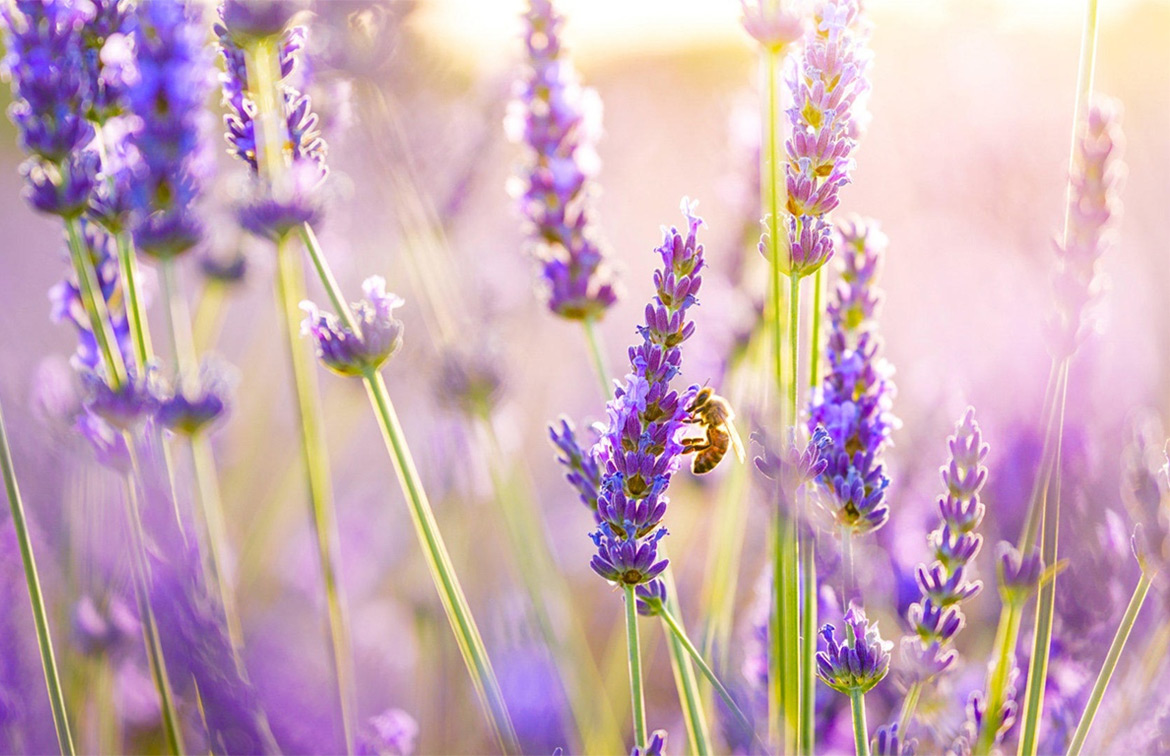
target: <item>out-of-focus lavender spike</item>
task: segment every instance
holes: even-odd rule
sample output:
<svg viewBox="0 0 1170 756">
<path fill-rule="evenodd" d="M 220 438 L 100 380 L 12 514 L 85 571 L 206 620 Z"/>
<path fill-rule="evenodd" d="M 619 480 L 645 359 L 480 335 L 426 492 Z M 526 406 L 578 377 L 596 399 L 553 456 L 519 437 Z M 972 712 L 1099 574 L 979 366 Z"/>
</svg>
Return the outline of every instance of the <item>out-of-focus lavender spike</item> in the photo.
<svg viewBox="0 0 1170 756">
<path fill-rule="evenodd" d="M 134 56 L 131 40 L 136 24 L 136 16 L 126 0 L 89 0 L 91 8 L 86 21 L 80 30 L 83 41 L 82 55 L 86 82 L 89 89 L 89 110 L 86 117 L 94 123 L 103 124 L 125 111 L 128 82 L 135 74 Z"/>
<path fill-rule="evenodd" d="M 687 318 L 687 311 L 696 304 L 704 261 L 703 247 L 696 242 L 701 219 L 694 215 L 692 204 L 684 198 L 682 209 L 688 225 L 685 237 L 676 227 L 664 232 L 664 242 L 656 251 L 663 265 L 653 273 L 657 294 L 646 307 L 644 325 L 637 327 L 644 341 L 629 348 L 630 372 L 607 405 L 608 425 L 591 454 L 601 473 L 596 511 L 602 527 L 591 536 L 599 549 L 591 566 L 605 579 L 632 586 L 652 580 L 666 568 L 666 559 L 658 560 L 656 543 L 666 532 L 660 525 L 669 501 L 665 491 L 680 464 L 683 446 L 679 438 L 689 418 L 688 406 L 700 387 L 692 385 L 681 394 L 670 385 L 681 369 L 681 346 L 693 333 L 696 325 Z"/>
<path fill-rule="evenodd" d="M 565 478 L 578 492 L 582 503 L 589 508 L 598 524 L 602 521 L 597 511 L 598 493 L 601 486 L 601 476 L 600 469 L 589 448 L 585 448 L 578 443 L 574 426 L 567 418 L 561 417 L 560 427 L 550 425 L 549 432 L 552 442 L 561 453 L 556 459 L 565 469 Z"/>
<path fill-rule="evenodd" d="M 224 71 L 221 75 L 226 132 L 230 152 L 249 166 L 253 179 L 252 195 L 238 207 L 238 214 L 243 227 L 259 236 L 278 239 L 305 223 L 316 225 L 323 216 L 321 189 L 328 172 L 326 161 L 327 145 L 318 128 L 319 118 L 313 111 L 310 98 L 293 86 L 290 79 L 303 51 L 307 30 L 303 27 L 284 28 L 295 7 L 294 3 L 277 2 L 255 9 L 251 4 L 230 0 L 219 7 L 219 22 L 214 25 L 224 62 Z M 258 28 L 267 36 L 281 35 L 279 54 L 281 83 L 280 94 L 284 114 L 283 135 L 287 166 L 262 179 L 258 174 L 256 131 L 257 104 L 247 96 L 247 66 L 243 45 L 254 39 Z M 300 82 L 301 87 L 308 84 L 307 79 Z"/>
<path fill-rule="evenodd" d="M 821 4 L 814 13 L 813 26 L 805 36 L 804 45 L 796 65 L 790 68 L 787 83 L 793 103 L 787 112 L 792 132 L 785 145 L 787 160 L 785 172 L 790 250 L 786 274 L 802 277 L 817 271 L 834 253 L 832 225 L 827 216 L 839 203 L 839 190 L 850 181 L 854 164 L 852 155 L 864 118 L 864 98 L 869 89 L 868 72 L 872 55 L 866 46 L 869 25 L 864 21 L 859 0 L 838 0 Z M 767 241 L 761 241 L 760 250 L 766 253 Z"/>
<path fill-rule="evenodd" d="M 1049 322 L 1050 349 L 1057 360 L 1071 357 L 1090 330 L 1087 308 L 1100 289 L 1099 261 L 1113 244 L 1111 226 L 1120 209 L 1119 192 L 1124 169 L 1119 156 L 1122 145 L 1119 103 L 1105 98 L 1101 98 L 1091 104 L 1084 130 L 1076 144 L 1075 167 L 1070 183 L 1067 232 L 1066 238 L 1055 243 L 1057 269 L 1053 281 L 1055 308 Z"/>
<path fill-rule="evenodd" d="M 1000 591 L 1005 601 L 1022 603 L 1033 593 L 1044 570 L 1044 565 L 1038 548 L 1033 548 L 1030 554 L 1023 555 L 1011 543 L 1001 542 L 998 548 L 998 574 Z"/>
<path fill-rule="evenodd" d="M 914 632 L 902 640 L 902 651 L 907 682 L 923 684 L 929 682 L 951 667 L 956 657 L 951 647 L 955 636 L 964 625 L 964 618 L 959 605 L 979 592 L 983 582 L 970 579 L 969 571 L 984 539 L 976 531 L 983 518 L 985 509 L 977 496 L 987 477 L 987 468 L 982 464 L 990 448 L 983 441 L 973 408 L 968 408 L 956 426 L 955 433 L 948 440 L 951 460 L 939 470 L 946 490 L 938 502 L 941 517 L 939 525 L 928 537 L 934 562 L 920 564 L 915 572 L 921 599 L 908 610 L 907 616 Z"/>
<path fill-rule="evenodd" d="M 1143 571 L 1161 587 L 1167 587 L 1167 567 L 1170 563 L 1170 458 L 1167 453 L 1170 443 L 1164 439 L 1161 424 L 1151 417 L 1146 423 L 1135 424 L 1132 440 L 1123 457 L 1122 497 L 1128 506 L 1135 524 L 1131 544 L 1133 552 Z"/>
<path fill-rule="evenodd" d="M 365 726 L 359 733 L 355 749 L 356 756 L 413 756 L 419 728 L 414 718 L 401 709 L 388 709 L 380 714 L 370 718 Z"/>
<path fill-rule="evenodd" d="M 877 307 L 881 297 L 875 283 L 887 243 L 876 222 L 851 218 L 839 226 L 841 257 L 841 278 L 832 302 L 828 306 L 831 329 L 827 349 L 829 369 L 812 402 L 808 424 L 810 432 L 822 426 L 830 438 L 827 469 L 818 477 L 820 494 L 816 499 L 830 515 L 836 528 L 847 527 L 857 534 L 873 531 L 884 525 L 889 515 L 884 494 L 889 483 L 881 458 L 898 423 L 890 409 L 895 392 L 890 364 L 880 356 L 881 342 L 877 335 Z"/>
<path fill-rule="evenodd" d="M 631 756 L 664 756 L 665 752 L 667 737 L 667 731 L 659 729 L 652 732 L 644 748 L 638 747 L 634 747 L 631 751 Z"/>
<path fill-rule="evenodd" d="M 468 348 L 451 347 L 445 350 L 441 358 L 437 383 L 438 398 L 442 404 L 455 407 L 475 417 L 487 416 L 497 404 L 503 391 L 504 377 L 501 367 L 503 361 L 497 350 L 489 344 L 480 343 Z"/>
<path fill-rule="evenodd" d="M 169 395 L 162 399 L 156 415 L 157 420 L 163 427 L 191 437 L 204 430 L 224 416 L 228 408 L 229 388 L 221 367 L 206 361 L 200 367 L 199 376 L 184 379 L 181 375 Z"/>
<path fill-rule="evenodd" d="M 208 141 L 209 123 L 204 105 L 212 82 L 212 63 L 204 45 L 204 31 L 194 8 L 178 0 L 153 0 L 138 7 L 138 25 L 134 37 L 138 70 L 128 89 L 129 108 L 140 118 L 140 126 L 130 137 L 141 159 L 131 191 L 132 213 L 131 224 L 136 248 L 146 255 L 169 259 L 190 249 L 203 239 L 204 227 L 195 209 L 213 160 Z"/>
<path fill-rule="evenodd" d="M 19 146 L 30 155 L 19 169 L 28 182 L 24 197 L 40 212 L 75 218 L 82 213 L 94 184 L 97 165 L 97 154 L 82 151 L 93 135 L 93 128 L 85 117 L 90 108 L 93 93 L 87 83 L 84 46 L 81 29 L 87 18 L 87 6 L 66 0 L 21 0 L 6 4 L 0 13 L 5 29 L 4 73 L 12 84 L 13 102 L 7 112 L 17 128 Z"/>
<path fill-rule="evenodd" d="M 852 604 L 844 617 L 844 621 L 851 629 L 851 638 L 836 639 L 834 627 L 827 623 L 820 631 L 820 650 L 816 653 L 817 676 L 827 685 L 835 690 L 847 694 L 857 691 L 865 694 L 885 677 L 889 669 L 892 642 L 881 640 L 876 622 L 871 624 L 860 607 Z"/>
<path fill-rule="evenodd" d="M 385 280 L 378 276 L 372 276 L 363 282 L 364 299 L 351 305 L 351 311 L 359 331 L 354 333 L 336 315 L 321 312 L 312 302 L 303 302 L 300 307 L 308 313 L 302 325 L 302 333 L 312 336 L 317 348 L 318 356 L 326 367 L 341 375 L 359 376 L 368 371 L 375 371 L 398 350 L 402 343 L 403 325 L 394 315 L 394 310 L 404 304 L 401 298 L 385 291 Z"/>
<path fill-rule="evenodd" d="M 581 87 L 576 72 L 561 46 L 560 29 L 563 21 L 549 0 L 531 0 L 525 19 L 525 36 L 529 65 L 525 77 L 516 83 L 516 98 L 510 105 L 506 126 L 512 139 L 527 146 L 526 164 L 517 180 L 520 209 L 529 226 L 528 230 L 542 268 L 542 283 L 549 310 L 569 319 L 600 319 L 616 300 L 614 280 L 593 226 L 590 207 L 591 179 L 597 169 L 593 143 L 600 124 L 600 101 L 593 90 Z"/>
<path fill-rule="evenodd" d="M 894 724 L 881 726 L 876 731 L 871 741 L 870 747 L 872 756 L 914 756 L 917 750 L 917 740 L 905 740 L 899 732 L 899 724 Z"/>
</svg>

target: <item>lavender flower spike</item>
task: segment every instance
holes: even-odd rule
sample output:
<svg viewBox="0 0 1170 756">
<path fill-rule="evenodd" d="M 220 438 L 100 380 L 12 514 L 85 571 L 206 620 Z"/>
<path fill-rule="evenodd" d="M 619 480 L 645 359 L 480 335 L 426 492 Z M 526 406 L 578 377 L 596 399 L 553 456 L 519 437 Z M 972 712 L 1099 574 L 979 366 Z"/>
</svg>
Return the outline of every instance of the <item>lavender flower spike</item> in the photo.
<svg viewBox="0 0 1170 756">
<path fill-rule="evenodd" d="M 970 579 L 968 572 L 984 540 L 976 531 L 983 518 L 985 509 L 977 496 L 987 477 L 987 469 L 982 463 L 990 449 L 983 441 L 973 408 L 968 408 L 948 441 L 951 457 L 948 465 L 940 469 L 946 491 L 938 502 L 941 517 L 939 526 L 928 536 L 934 559 L 932 565 L 920 564 L 916 572 L 922 598 L 908 609 L 907 616 L 914 633 L 904 638 L 901 648 L 910 682 L 927 683 L 948 669 L 955 660 L 955 653 L 950 647 L 955 636 L 964 625 L 964 617 L 958 605 L 979 592 L 982 582 Z"/>
<path fill-rule="evenodd" d="M 364 300 L 354 303 L 351 308 L 358 331 L 353 331 L 333 314 L 320 312 L 316 305 L 309 301 L 301 302 L 301 308 L 308 314 L 302 324 L 302 334 L 311 336 L 316 341 L 318 356 L 327 367 L 342 375 L 359 376 L 375 371 L 398 350 L 402 343 L 403 323 L 394 317 L 393 311 L 405 303 L 398 295 L 385 292 L 385 280 L 379 276 L 372 276 L 363 283 Z"/>
<path fill-rule="evenodd" d="M 556 314 L 569 319 L 599 319 L 616 300 L 613 279 L 595 235 L 589 210 L 590 179 L 595 171 L 596 157 L 592 147 L 601 104 L 593 90 L 582 88 L 572 65 L 561 49 L 559 30 L 562 20 L 549 0 L 531 0 L 526 19 L 526 43 L 530 65 L 526 78 L 517 82 L 516 100 L 510 105 L 506 125 L 512 139 L 528 146 L 527 166 L 517 180 L 520 207 L 540 261 L 548 308 Z"/>
<path fill-rule="evenodd" d="M 1066 240 L 1056 243 L 1057 271 L 1052 283 L 1056 307 L 1049 325 L 1050 344 L 1054 355 L 1059 359 L 1069 357 L 1086 337 L 1088 323 L 1085 310 L 1100 288 L 1098 272 L 1099 260 L 1113 243 L 1109 228 L 1119 209 L 1118 193 L 1124 168 L 1118 157 L 1122 140 L 1119 124 L 1119 106 L 1111 100 L 1101 99 L 1091 105 L 1084 132 L 1077 143 L 1074 174 L 1071 179 Z"/>
<path fill-rule="evenodd" d="M 599 549 L 591 566 L 604 578 L 632 586 L 652 580 L 666 567 L 666 560 L 657 560 L 657 542 L 667 532 L 659 526 L 669 501 L 666 492 L 673 475 L 678 469 L 683 448 L 679 438 L 688 419 L 687 406 L 699 388 L 693 385 L 681 394 L 670 385 L 681 369 L 681 346 L 694 332 L 694 323 L 687 320 L 687 311 L 696 303 L 704 264 L 703 248 L 695 238 L 702 221 L 693 214 L 693 206 L 684 198 L 682 209 L 689 225 L 685 238 L 675 227 L 665 232 L 663 244 L 657 250 L 663 265 L 653 275 L 658 294 L 645 309 L 645 324 L 637 328 L 644 341 L 628 349 L 631 371 L 607 406 L 608 426 L 591 453 L 599 468 L 601 484 L 597 499 L 597 514 L 602 526 L 591 536 Z"/>
<path fill-rule="evenodd" d="M 12 83 L 13 101 L 7 113 L 17 128 L 20 147 L 31 156 L 20 167 L 28 182 L 25 196 L 37 210 L 70 218 L 82 214 L 94 183 L 97 155 L 82 152 L 94 133 L 85 116 L 92 98 L 86 79 L 81 29 L 86 9 L 69 0 L 20 0 L 6 4 L 0 13 L 5 29 L 4 74 Z"/>
<path fill-rule="evenodd" d="M 821 631 L 822 649 L 816 653 L 817 675 L 827 686 L 845 694 L 868 692 L 884 678 L 889 670 L 891 642 L 881 640 L 876 623 L 870 624 L 863 610 L 852 603 L 843 620 L 851 627 L 853 640 L 837 643 L 833 626 L 826 624 Z"/>
<path fill-rule="evenodd" d="M 887 241 L 875 222 L 856 219 L 845 222 L 839 228 L 842 268 L 838 288 L 827 309 L 832 326 L 826 351 L 830 367 L 813 401 L 808 422 L 809 432 L 823 426 L 831 442 L 823 454 L 829 463 L 819 477 L 820 502 L 837 528 L 846 527 L 856 535 L 882 528 L 890 514 L 884 499 L 889 482 L 881 458 L 898 421 L 889 411 L 895 391 L 888 362 L 881 357 L 876 318 L 881 295 L 875 284 Z"/>
</svg>

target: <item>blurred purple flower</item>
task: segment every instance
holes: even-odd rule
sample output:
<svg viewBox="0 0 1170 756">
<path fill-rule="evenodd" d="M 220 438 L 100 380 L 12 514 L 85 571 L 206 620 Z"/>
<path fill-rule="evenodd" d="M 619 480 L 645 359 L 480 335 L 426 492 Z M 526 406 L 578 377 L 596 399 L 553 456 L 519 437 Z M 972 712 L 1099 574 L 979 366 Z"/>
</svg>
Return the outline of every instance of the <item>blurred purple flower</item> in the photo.
<svg viewBox="0 0 1170 756">
<path fill-rule="evenodd" d="M 1001 542 L 998 547 L 999 579 L 1000 592 L 1006 602 L 1023 603 L 1036 589 L 1044 568 L 1039 549 L 1035 546 L 1029 555 L 1023 555 L 1011 543 Z"/>
<path fill-rule="evenodd" d="M 765 48 L 782 53 L 794 43 L 801 39 L 804 33 L 804 22 L 800 15 L 789 8 L 784 8 L 782 3 L 771 3 L 764 0 L 740 0 L 743 16 L 741 21 L 744 28 L 753 38 Z"/>
<path fill-rule="evenodd" d="M 173 391 L 161 401 L 155 418 L 162 426 L 185 435 L 192 436 L 206 428 L 226 413 L 229 390 L 221 369 L 205 361 L 197 376 L 180 377 Z"/>
<path fill-rule="evenodd" d="M 667 737 L 667 731 L 659 729 L 652 732 L 644 748 L 634 747 L 631 751 L 631 756 L 664 756 L 665 752 Z"/>
<path fill-rule="evenodd" d="M 283 32 L 294 14 L 306 4 L 297 0 L 224 0 L 220 13 L 224 26 L 231 31 L 232 37 L 239 46 L 251 41 L 279 35 Z"/>
<path fill-rule="evenodd" d="M 367 725 L 359 734 L 356 749 L 357 756 L 413 756 L 419 729 L 417 722 L 411 716 L 401 709 L 389 709 L 367 720 Z"/>
<path fill-rule="evenodd" d="M 592 225 L 589 181 L 597 169 L 593 143 L 598 128 L 591 118 L 599 122 L 600 101 L 593 90 L 582 88 L 572 65 L 560 46 L 559 28 L 563 22 L 549 0 L 530 0 L 525 37 L 530 66 L 524 78 L 516 83 L 516 100 L 510 104 L 506 125 L 512 140 L 527 145 L 528 163 L 516 181 L 521 210 L 540 261 L 548 309 L 563 317 L 575 319 L 600 319 L 616 299 L 612 276 Z"/>
<path fill-rule="evenodd" d="M 402 343 L 403 323 L 394 317 L 394 310 L 404 304 L 401 298 L 385 291 L 385 280 L 377 275 L 363 281 L 364 299 L 350 306 L 359 332 L 353 332 L 335 315 L 321 312 L 312 302 L 301 302 L 301 308 L 308 314 L 302 325 L 302 334 L 311 336 L 316 343 L 318 356 L 327 367 L 342 375 L 355 376 L 362 375 L 367 371 L 375 371 L 398 350 Z"/>
<path fill-rule="evenodd" d="M 1100 258 L 1112 245 L 1111 222 L 1120 210 L 1119 191 L 1124 169 L 1119 157 L 1122 139 L 1119 123 L 1120 106 L 1112 100 L 1100 99 L 1090 106 L 1084 129 L 1076 144 L 1075 167 L 1070 180 L 1067 239 L 1056 243 L 1057 269 L 1053 282 L 1055 309 L 1048 324 L 1051 349 L 1057 360 L 1069 357 L 1086 337 L 1088 328 L 1086 309 L 1100 288 L 1098 272 Z"/>
<path fill-rule="evenodd" d="M 88 0 L 91 7 L 81 28 L 84 73 L 89 93 L 89 110 L 86 116 L 92 122 L 101 125 L 125 111 L 128 79 L 134 72 L 134 55 L 131 40 L 136 24 L 136 17 L 126 0 Z"/>
</svg>

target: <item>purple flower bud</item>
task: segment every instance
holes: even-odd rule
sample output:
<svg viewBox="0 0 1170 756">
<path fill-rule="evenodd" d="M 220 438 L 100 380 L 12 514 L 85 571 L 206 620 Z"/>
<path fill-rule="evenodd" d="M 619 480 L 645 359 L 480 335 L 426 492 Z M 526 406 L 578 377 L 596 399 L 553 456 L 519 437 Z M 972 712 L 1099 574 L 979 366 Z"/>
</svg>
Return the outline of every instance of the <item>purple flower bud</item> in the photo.
<svg viewBox="0 0 1170 756">
<path fill-rule="evenodd" d="M 881 640 L 876 623 L 870 624 L 863 610 L 852 603 L 844 618 L 844 622 L 851 627 L 853 639 L 837 642 L 833 625 L 825 624 L 820 631 L 820 650 L 816 653 L 817 676 L 827 685 L 837 691 L 848 694 L 854 691 L 867 692 L 884 679 L 889 670 L 892 642 Z"/>
<path fill-rule="evenodd" d="M 320 188 L 325 176 L 321 165 L 307 159 L 296 160 L 275 182 L 257 182 L 251 198 L 243 202 L 238 209 L 238 217 L 242 227 L 255 235 L 273 240 L 279 240 L 306 223 L 317 227 L 323 215 Z"/>
<path fill-rule="evenodd" d="M 660 579 L 656 579 L 648 583 L 639 584 L 635 590 L 637 601 L 637 612 L 643 616 L 659 616 L 665 608 L 667 600 L 667 593 L 665 583 Z"/>
<path fill-rule="evenodd" d="M 917 746 L 917 741 L 912 739 L 908 741 L 902 740 L 899 734 L 899 727 L 897 723 L 879 727 L 871 740 L 870 753 L 874 756 L 914 756 Z"/>
<path fill-rule="evenodd" d="M 23 197 L 38 211 L 68 218 L 76 218 L 84 212 L 95 185 L 98 162 L 96 152 L 82 151 L 68 155 L 61 164 L 49 163 L 38 157 L 31 157 L 21 164 L 20 171 L 27 182 Z"/>
<path fill-rule="evenodd" d="M 104 420 L 116 429 L 124 431 L 133 429 L 153 416 L 159 406 L 158 393 L 153 374 L 149 371 L 141 375 L 131 373 L 120 387 L 114 388 L 102 377 L 92 371 L 82 371 L 81 376 L 86 395 L 84 406 L 88 411 Z"/>
<path fill-rule="evenodd" d="M 308 315 L 302 323 L 302 333 L 313 337 L 317 345 L 318 356 L 327 367 L 342 375 L 357 376 L 377 369 L 401 347 L 403 324 L 393 316 L 393 310 L 405 304 L 401 298 L 385 291 L 385 280 L 377 275 L 364 280 L 363 287 L 365 299 L 352 305 L 352 314 L 359 330 L 355 334 L 335 314 L 321 313 L 313 302 L 303 301 L 300 306 Z"/>
<path fill-rule="evenodd" d="M 606 522 L 590 536 L 598 550 L 591 560 L 590 567 L 603 578 L 619 584 L 635 586 L 652 580 L 657 577 L 667 568 L 668 560 L 658 560 L 657 542 L 667 534 L 666 528 L 661 528 L 645 539 L 639 540 L 620 535 Z M 633 527 L 631 523 L 626 532 Z"/>
<path fill-rule="evenodd" d="M 665 752 L 667 737 L 667 731 L 659 729 L 652 732 L 646 744 L 645 748 L 634 747 L 631 751 L 631 756 L 664 756 Z"/>
<path fill-rule="evenodd" d="M 278 35 L 284 31 L 290 20 L 305 4 L 296 0 L 224 0 L 221 6 L 220 15 L 225 27 L 231 31 L 233 41 L 242 46 L 254 41 Z"/>
<path fill-rule="evenodd" d="M 598 465 L 592 454 L 577 442 L 574 427 L 567 418 L 561 418 L 559 430 L 556 426 L 550 426 L 549 430 L 550 438 L 561 454 L 556 459 L 565 469 L 566 480 L 577 490 L 581 500 L 594 514 L 596 520 L 600 523 L 600 518 L 597 514 L 598 498 L 598 491 L 601 485 L 601 477 Z"/>
<path fill-rule="evenodd" d="M 173 393 L 162 401 L 155 417 L 161 425 L 176 432 L 192 437 L 207 428 L 226 413 L 229 390 L 218 369 L 206 363 L 202 366 L 198 378 L 184 380 L 180 378 Z"/>
<path fill-rule="evenodd" d="M 248 269 L 248 261 L 242 250 L 236 248 L 230 253 L 225 255 L 215 254 L 209 249 L 199 257 L 200 270 L 208 279 L 224 284 L 233 284 L 242 281 Z"/>
<path fill-rule="evenodd" d="M 1000 591 L 1006 602 L 1021 603 L 1036 590 L 1044 567 L 1038 548 L 1034 548 L 1030 554 L 1024 557 L 1011 543 L 1001 542 L 998 548 L 999 574 Z"/>
</svg>

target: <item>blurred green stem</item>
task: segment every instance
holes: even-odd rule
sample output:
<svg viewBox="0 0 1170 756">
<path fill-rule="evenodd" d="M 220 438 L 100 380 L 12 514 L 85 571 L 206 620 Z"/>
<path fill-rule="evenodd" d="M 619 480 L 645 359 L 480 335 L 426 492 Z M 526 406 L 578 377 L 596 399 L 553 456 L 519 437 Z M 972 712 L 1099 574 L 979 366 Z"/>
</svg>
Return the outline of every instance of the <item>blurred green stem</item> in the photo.
<svg viewBox="0 0 1170 756">
<path fill-rule="evenodd" d="M 606 402 L 613 397 L 612 374 L 607 364 L 597 331 L 597 322 L 592 318 L 586 318 L 581 321 L 588 345 L 592 363 L 599 382 L 603 398 Z"/>
<path fill-rule="evenodd" d="M 1080 756 L 1089 731 L 1106 690 L 1149 590 L 1151 583 L 1150 578 L 1143 569 L 1126 611 L 1121 621 L 1093 687 L 1084 712 L 1074 734 L 1066 756 Z"/>
<path fill-rule="evenodd" d="M 65 220 L 72 264 L 77 277 L 80 297 L 99 350 L 107 370 L 106 379 L 115 390 L 119 389 L 126 383 L 127 377 L 126 367 L 111 328 L 105 302 L 89 250 L 81 231 L 80 222 L 76 217 Z"/>
<path fill-rule="evenodd" d="M 815 559 L 815 534 L 809 530 L 802 536 L 799 548 L 802 604 L 800 618 L 801 650 L 800 667 L 801 678 L 800 683 L 801 706 L 800 713 L 800 740 L 802 753 L 815 753 L 815 658 L 817 647 L 818 592 Z"/>
<path fill-rule="evenodd" d="M 144 304 L 140 296 L 139 273 L 133 243 L 129 232 L 123 231 L 115 236 L 122 286 L 126 300 L 126 311 L 136 358 L 141 369 L 145 370 L 153 357 L 153 352 Z"/>
<path fill-rule="evenodd" d="M 442 538 L 381 373 L 370 369 L 364 375 L 364 381 L 409 508 L 413 523 L 437 589 L 476 690 L 485 709 L 497 740 L 505 753 L 519 753 L 520 749 L 504 699 L 485 647 Z"/>
<path fill-rule="evenodd" d="M 277 244 L 277 292 L 287 339 L 296 393 L 304 462 L 306 468 L 310 507 L 327 606 L 329 639 L 332 651 L 332 663 L 336 679 L 339 710 L 343 722 L 347 752 L 353 753 L 354 739 L 352 661 L 349 630 L 337 572 L 337 532 L 327 449 L 325 445 L 314 358 L 307 343 L 299 336 L 300 302 L 305 298 L 303 272 L 301 262 L 285 238 Z"/>
<path fill-rule="evenodd" d="M 624 589 L 628 666 L 636 749 L 645 749 L 647 740 L 647 729 L 644 706 L 643 685 L 635 591 L 634 586 L 626 584 Z"/>
<path fill-rule="evenodd" d="M 150 671 L 159 698 L 165 736 L 172 753 L 180 756 L 184 751 L 179 722 L 158 628 L 150 601 L 150 568 L 145 546 L 146 541 L 140 517 L 140 505 L 138 491 L 139 482 L 143 480 L 142 470 L 129 432 L 123 434 L 131 459 L 131 471 L 125 475 L 126 496 L 124 500 L 130 544 L 130 557 L 136 597 Z"/>
<path fill-rule="evenodd" d="M 922 683 L 916 680 L 911 685 L 904 699 L 898 722 L 899 734 L 901 737 L 905 737 L 911 720 L 916 709 L 922 692 Z"/>
<path fill-rule="evenodd" d="M 690 642 L 686 638 L 686 633 L 681 621 L 672 617 L 668 622 L 664 616 L 664 630 L 674 679 L 687 730 L 691 754 L 704 756 L 713 752 L 710 730 L 691 659 L 688 654 Z M 661 577 L 666 590 L 666 600 L 663 606 L 663 615 L 669 614 L 670 607 L 678 607 L 677 590 L 669 564 Z M 665 548 L 659 544 L 659 556 L 663 559 L 669 558 Z M 669 622 L 675 623 L 673 629 Z"/>
<path fill-rule="evenodd" d="M 868 734 L 864 704 L 864 694 L 858 689 L 853 689 L 850 694 L 851 708 L 856 756 L 869 756 L 869 749 Z"/>
<path fill-rule="evenodd" d="M 27 528 L 24 506 L 19 490 L 3 419 L 2 411 L 0 411 L 0 471 L 3 475 L 6 493 L 10 506 L 12 521 L 19 547 L 29 595 L 43 671 L 60 751 L 64 754 L 71 756 L 75 751 L 51 637 L 47 614 L 30 537 Z"/>
<path fill-rule="evenodd" d="M 995 643 L 996 653 L 990 675 L 987 702 L 984 710 L 983 723 L 974 752 L 978 756 L 985 756 L 991 753 L 997 733 L 1002 723 L 1000 715 L 1005 699 L 1005 691 L 1011 672 L 1015 664 L 1015 646 L 1018 635 L 1023 609 L 1022 604 L 1013 600 L 1004 602 L 1005 613 L 998 629 Z"/>
<path fill-rule="evenodd" d="M 823 300 L 825 285 L 824 264 L 815 271 L 813 286 L 813 295 L 811 321 L 809 385 L 813 390 L 817 389 L 819 378 L 821 339 L 821 326 L 823 311 Z"/>
</svg>

